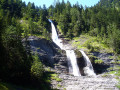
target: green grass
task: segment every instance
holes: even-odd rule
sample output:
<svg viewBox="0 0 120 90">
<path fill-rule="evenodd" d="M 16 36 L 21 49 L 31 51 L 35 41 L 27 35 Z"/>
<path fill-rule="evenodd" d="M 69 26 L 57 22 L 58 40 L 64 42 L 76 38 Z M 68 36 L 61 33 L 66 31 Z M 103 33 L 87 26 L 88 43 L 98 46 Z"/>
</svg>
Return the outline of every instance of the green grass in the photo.
<svg viewBox="0 0 120 90">
<path fill-rule="evenodd" d="M 114 67 L 111 67 L 106 70 L 112 71 L 110 70 L 114 70 Z"/>
<path fill-rule="evenodd" d="M 104 74 L 104 75 L 101 76 L 103 77 L 108 77 L 108 74 Z"/>
<path fill-rule="evenodd" d="M 44 81 L 48 83 L 52 82 L 50 81 L 52 80 L 56 80 L 57 82 L 61 82 L 62 80 L 63 79 L 59 78 L 58 74 L 55 73 L 54 70 L 51 71 L 50 67 L 46 67 L 48 68 L 45 68 L 45 70 L 47 73 L 46 72 L 46 77 L 44 77 Z"/>
<path fill-rule="evenodd" d="M 90 36 L 86 34 L 84 35 L 80 35 L 80 37 L 76 37 L 72 39 L 75 40 L 71 42 L 71 43 L 73 47 L 77 47 L 77 49 L 85 49 L 86 50 L 87 48 L 87 51 L 92 52 L 100 52 L 113 53 L 113 49 L 109 47 L 105 44 L 103 43 L 105 42 L 100 39 L 96 37 Z"/>
<path fill-rule="evenodd" d="M 114 56 L 109 56 L 109 59 L 114 59 Z"/>
<path fill-rule="evenodd" d="M 115 74 L 117 72 L 115 71 L 110 71 L 109 74 Z"/>
<path fill-rule="evenodd" d="M 61 82 L 63 80 L 60 78 L 56 78 L 57 83 L 58 82 Z"/>
<path fill-rule="evenodd" d="M 66 88 L 63 88 L 63 90 L 66 90 Z"/>
<path fill-rule="evenodd" d="M 95 63 L 98 64 L 102 64 L 103 62 L 103 60 L 95 60 Z"/>
<path fill-rule="evenodd" d="M 58 84 L 57 83 L 57 87 L 62 87 L 62 85 Z"/>
<path fill-rule="evenodd" d="M 51 74 L 51 78 L 52 80 L 56 80 L 57 82 L 61 82 L 63 80 L 59 78 L 57 74 Z"/>
</svg>

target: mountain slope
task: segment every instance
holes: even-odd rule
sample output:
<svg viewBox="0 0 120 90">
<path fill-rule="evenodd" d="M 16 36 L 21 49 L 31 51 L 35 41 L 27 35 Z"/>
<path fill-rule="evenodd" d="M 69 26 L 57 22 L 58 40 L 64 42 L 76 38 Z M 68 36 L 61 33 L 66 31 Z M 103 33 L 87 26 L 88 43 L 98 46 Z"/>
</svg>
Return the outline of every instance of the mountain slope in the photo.
<svg viewBox="0 0 120 90">
<path fill-rule="evenodd" d="M 100 2 L 96 5 L 102 6 L 100 7 L 105 7 L 110 8 L 108 7 L 113 8 L 116 7 L 114 8 L 118 7 L 117 8 L 119 7 L 120 9 L 120 0 L 100 0 Z"/>
</svg>

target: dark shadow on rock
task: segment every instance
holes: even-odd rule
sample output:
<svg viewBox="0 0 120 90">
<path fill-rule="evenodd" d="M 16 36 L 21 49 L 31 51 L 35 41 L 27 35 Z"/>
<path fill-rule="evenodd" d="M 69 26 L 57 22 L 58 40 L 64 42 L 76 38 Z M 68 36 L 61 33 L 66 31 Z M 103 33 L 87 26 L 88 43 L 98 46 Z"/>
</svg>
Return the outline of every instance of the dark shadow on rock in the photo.
<svg viewBox="0 0 120 90">
<path fill-rule="evenodd" d="M 108 58 L 111 56 L 113 56 L 113 54 L 111 53 L 104 53 L 96 52 L 91 53 L 99 59 L 104 61 L 103 62 L 103 63 L 98 64 L 93 62 L 93 63 L 93 67 L 96 74 L 99 74 L 104 73 L 109 71 L 107 69 L 114 66 L 111 62 L 113 59 Z M 92 60 L 94 61 L 96 59 Z"/>
<path fill-rule="evenodd" d="M 56 45 L 52 42 L 45 39 L 41 39 L 36 37 L 29 37 L 28 39 L 31 49 L 31 50 L 33 54 L 37 53 L 39 57 L 43 64 L 45 64 L 47 66 L 53 67 L 54 63 L 54 58 L 53 57 L 57 54 L 59 54 L 58 49 L 59 51 L 59 47 L 56 46 L 58 45 Z"/>
<path fill-rule="evenodd" d="M 83 68 L 87 66 L 87 64 L 84 59 L 80 51 L 79 50 L 75 50 L 77 62 L 80 72 L 82 76 L 86 76 L 85 75 Z"/>
<path fill-rule="evenodd" d="M 107 72 L 109 71 L 107 70 L 110 66 L 111 65 L 101 64 L 93 64 L 93 67 L 96 74 L 101 74 Z"/>
<path fill-rule="evenodd" d="M 29 44 L 31 51 L 33 55 L 37 53 L 39 57 L 39 58 L 45 66 L 54 67 L 52 68 L 58 69 L 64 72 L 67 72 L 67 66 L 68 68 L 67 64 L 67 60 L 65 51 L 60 49 L 55 43 L 49 40 L 39 38 L 34 36 L 30 36 L 28 39 Z"/>
</svg>

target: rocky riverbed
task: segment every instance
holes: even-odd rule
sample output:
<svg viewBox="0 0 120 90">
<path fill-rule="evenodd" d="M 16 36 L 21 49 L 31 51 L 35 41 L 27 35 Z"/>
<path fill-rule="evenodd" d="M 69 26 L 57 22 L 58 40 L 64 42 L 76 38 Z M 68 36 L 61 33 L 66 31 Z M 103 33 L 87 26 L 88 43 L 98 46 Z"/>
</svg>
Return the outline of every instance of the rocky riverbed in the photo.
<svg viewBox="0 0 120 90">
<path fill-rule="evenodd" d="M 31 47 L 31 52 L 32 50 L 33 54 L 38 53 L 38 55 L 43 64 L 47 67 L 50 67 L 53 72 L 57 74 L 58 74 L 59 78 L 63 79 L 61 81 L 51 80 L 51 88 L 59 90 L 119 90 L 116 86 L 116 85 L 118 82 L 115 78 L 115 77 L 116 76 L 112 75 L 99 74 L 94 77 L 86 76 L 82 76 L 76 77 L 74 76 L 69 74 L 68 72 L 67 59 L 65 53 L 65 51 L 64 50 L 60 50 L 60 48 L 55 45 L 52 41 L 49 41 L 45 39 L 41 39 L 37 37 L 32 36 L 31 35 L 28 39 L 30 47 Z M 105 56 L 109 56 L 105 54 L 104 57 L 101 57 L 104 55 L 102 54 L 97 54 L 96 56 L 98 55 L 100 57 L 105 59 L 105 61 L 107 60 L 109 61 Z M 95 52 L 94 54 L 96 54 Z"/>
<path fill-rule="evenodd" d="M 116 85 L 118 82 L 113 76 L 109 75 L 105 77 L 101 75 L 97 75 L 96 77 L 92 77 L 84 76 L 76 77 L 71 75 L 63 74 L 59 74 L 59 77 L 63 80 L 60 82 L 52 81 L 52 86 L 53 88 L 57 88 L 59 90 L 119 90 L 116 86 Z"/>
</svg>

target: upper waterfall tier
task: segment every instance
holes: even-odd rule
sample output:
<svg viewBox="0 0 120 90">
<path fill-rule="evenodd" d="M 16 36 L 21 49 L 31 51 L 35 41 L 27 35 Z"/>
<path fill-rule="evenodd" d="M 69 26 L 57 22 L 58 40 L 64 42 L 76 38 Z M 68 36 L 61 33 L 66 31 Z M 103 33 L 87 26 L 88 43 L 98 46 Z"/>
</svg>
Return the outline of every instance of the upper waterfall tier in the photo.
<svg viewBox="0 0 120 90">
<path fill-rule="evenodd" d="M 51 22 L 52 30 L 52 38 L 53 42 L 57 45 L 62 49 L 63 47 L 62 40 L 58 38 L 57 32 L 55 27 L 52 21 L 50 19 L 49 21 Z"/>
</svg>

